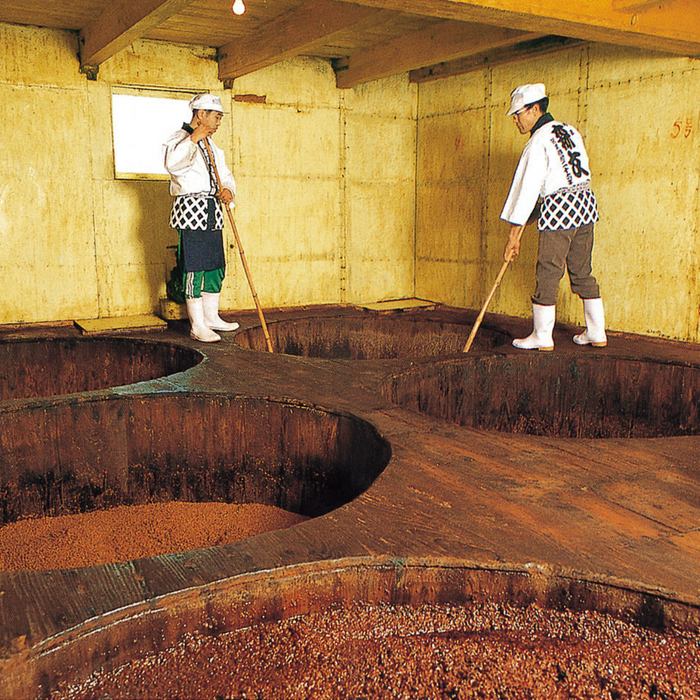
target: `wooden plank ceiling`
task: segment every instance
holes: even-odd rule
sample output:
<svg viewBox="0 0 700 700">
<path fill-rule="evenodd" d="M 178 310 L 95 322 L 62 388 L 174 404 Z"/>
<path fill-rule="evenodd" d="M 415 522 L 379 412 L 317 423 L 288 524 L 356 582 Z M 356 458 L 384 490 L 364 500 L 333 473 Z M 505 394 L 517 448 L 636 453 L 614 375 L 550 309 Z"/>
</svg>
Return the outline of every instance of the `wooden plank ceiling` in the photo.
<svg viewBox="0 0 700 700">
<path fill-rule="evenodd" d="M 5 0 L 0 7 L 0 21 L 72 30 L 79 32 L 82 67 L 89 72 L 139 38 L 204 45 L 218 48 L 220 80 L 226 82 L 295 55 L 309 55 L 332 59 L 339 87 L 346 88 L 408 70 L 413 81 L 430 80 L 547 52 L 584 41 L 618 44 L 695 57 L 700 56 L 700 2 L 693 0 L 245 0 L 246 12 L 239 17 L 231 12 L 231 0 Z"/>
</svg>

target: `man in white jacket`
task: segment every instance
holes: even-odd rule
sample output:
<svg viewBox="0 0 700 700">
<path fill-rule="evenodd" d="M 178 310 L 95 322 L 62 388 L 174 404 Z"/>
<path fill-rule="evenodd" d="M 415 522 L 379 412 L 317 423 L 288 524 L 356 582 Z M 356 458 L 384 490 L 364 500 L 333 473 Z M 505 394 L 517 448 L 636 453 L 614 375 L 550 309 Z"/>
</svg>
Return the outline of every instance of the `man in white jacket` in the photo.
<svg viewBox="0 0 700 700">
<path fill-rule="evenodd" d="M 519 253 L 521 235 L 526 224 L 537 221 L 539 233 L 539 246 L 536 270 L 536 290 L 532 298 L 533 332 L 526 338 L 513 340 L 516 348 L 552 351 L 554 346 L 552 336 L 555 320 L 555 306 L 559 283 L 566 269 L 569 274 L 571 288 L 583 301 L 586 330 L 572 339 L 578 344 L 602 347 L 607 344 L 603 306 L 598 284 L 592 274 L 591 261 L 594 225 L 598 218 L 596 199 L 590 187 L 590 171 L 587 154 L 580 134 L 575 128 L 557 121 L 547 112 L 549 102 L 543 83 L 518 86 L 511 94 L 511 106 L 507 115 L 512 115 L 520 134 L 530 133 L 530 137 L 521 155 L 501 217 L 511 224 L 508 241 L 504 251 L 504 260 L 510 260 Z"/>
<path fill-rule="evenodd" d="M 222 339 L 215 331 L 231 331 L 238 328 L 240 324 L 227 322 L 219 317 L 219 299 L 225 272 L 225 260 L 222 230 L 224 225 L 222 203 L 227 206 L 235 203 L 236 186 L 233 176 L 226 165 L 223 151 L 214 144 L 211 138 L 218 128 L 224 113 L 220 98 L 210 94 L 200 94 L 191 99 L 192 118 L 189 124 L 185 123 L 165 142 L 165 167 L 171 178 L 170 193 L 175 196 L 169 224 L 179 232 L 178 260 L 182 271 L 187 310 L 191 325 L 190 337 L 203 342 L 215 342 Z M 222 185 L 220 191 L 205 143 L 205 138 L 211 151 Z"/>
</svg>

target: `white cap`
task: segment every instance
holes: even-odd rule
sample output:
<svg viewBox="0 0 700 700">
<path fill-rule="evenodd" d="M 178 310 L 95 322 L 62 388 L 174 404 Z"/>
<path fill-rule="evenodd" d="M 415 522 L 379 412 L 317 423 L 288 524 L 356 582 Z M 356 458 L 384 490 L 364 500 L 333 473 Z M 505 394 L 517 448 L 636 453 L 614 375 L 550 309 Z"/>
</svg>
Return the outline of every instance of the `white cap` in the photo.
<svg viewBox="0 0 700 700">
<path fill-rule="evenodd" d="M 216 111 L 224 113 L 223 107 L 219 97 L 211 94 L 199 94 L 192 98 L 189 103 L 189 107 L 194 111 L 199 109 Z"/>
<path fill-rule="evenodd" d="M 531 84 L 522 85 L 514 89 L 511 94 L 511 106 L 507 114 L 509 116 L 514 114 L 525 107 L 534 103 L 546 97 L 545 85 L 541 83 Z"/>
</svg>

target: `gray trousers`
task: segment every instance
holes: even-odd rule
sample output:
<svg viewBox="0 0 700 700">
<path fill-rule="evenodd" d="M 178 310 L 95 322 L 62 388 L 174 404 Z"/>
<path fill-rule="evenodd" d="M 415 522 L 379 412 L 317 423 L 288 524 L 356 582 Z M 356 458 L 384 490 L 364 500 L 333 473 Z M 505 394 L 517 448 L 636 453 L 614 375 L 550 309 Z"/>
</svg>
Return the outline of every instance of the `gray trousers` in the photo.
<svg viewBox="0 0 700 700">
<path fill-rule="evenodd" d="M 559 283 L 565 271 L 568 271 L 572 292 L 584 299 L 600 298 L 599 284 L 592 275 L 591 258 L 593 243 L 594 224 L 591 223 L 580 227 L 563 230 L 543 230 L 539 232 L 539 246 L 536 270 L 536 290 L 531 300 L 535 304 L 548 306 L 556 303 Z"/>
</svg>

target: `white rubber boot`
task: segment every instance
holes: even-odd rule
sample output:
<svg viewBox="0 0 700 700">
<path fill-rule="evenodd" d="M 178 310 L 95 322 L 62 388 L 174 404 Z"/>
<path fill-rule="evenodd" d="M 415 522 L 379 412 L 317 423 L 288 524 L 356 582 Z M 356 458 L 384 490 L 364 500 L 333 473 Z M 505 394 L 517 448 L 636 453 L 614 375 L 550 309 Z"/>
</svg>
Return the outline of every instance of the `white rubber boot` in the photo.
<svg viewBox="0 0 700 700">
<path fill-rule="evenodd" d="M 204 321 L 204 317 L 203 302 L 202 298 L 187 298 L 186 301 L 187 312 L 191 325 L 190 337 L 201 342 L 216 342 L 221 340 L 221 337 L 207 326 Z"/>
<path fill-rule="evenodd" d="M 534 304 L 532 305 L 533 315 L 533 332 L 526 338 L 513 340 L 513 346 L 520 349 L 535 349 L 541 351 L 553 351 L 554 347 L 553 339 L 552 335 L 555 321 L 555 315 L 556 309 L 555 305 L 545 306 Z"/>
<path fill-rule="evenodd" d="M 586 330 L 582 333 L 574 336 L 573 341 L 579 345 L 590 345 L 594 347 L 605 347 L 607 344 L 607 339 L 605 331 L 605 321 L 603 304 L 601 298 L 583 299 L 584 312 L 586 324 Z"/>
<path fill-rule="evenodd" d="M 229 323 L 220 318 L 219 313 L 219 307 L 220 293 L 210 293 L 202 292 L 204 315 L 204 321 L 207 327 L 216 331 L 233 331 L 239 328 L 239 324 L 235 322 Z"/>
</svg>

